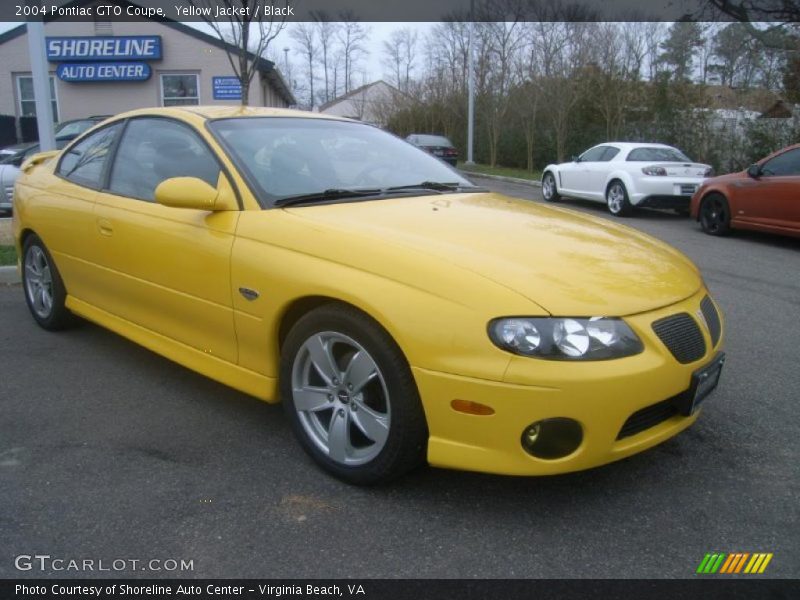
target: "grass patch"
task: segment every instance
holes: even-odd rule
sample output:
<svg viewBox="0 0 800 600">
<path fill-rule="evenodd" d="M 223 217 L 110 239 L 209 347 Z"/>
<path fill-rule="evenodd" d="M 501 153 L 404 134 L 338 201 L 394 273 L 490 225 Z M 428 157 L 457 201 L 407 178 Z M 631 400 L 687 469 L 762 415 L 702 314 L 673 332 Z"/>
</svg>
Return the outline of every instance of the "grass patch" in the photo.
<svg viewBox="0 0 800 600">
<path fill-rule="evenodd" d="M 541 171 L 530 172 L 524 169 L 504 167 L 499 166 L 493 167 L 482 164 L 466 165 L 463 163 L 458 163 L 457 168 L 467 172 L 473 172 L 492 175 L 496 175 L 538 181 L 541 179 Z"/>
<path fill-rule="evenodd" d="M 17 261 L 17 257 L 16 250 L 14 246 L 4 245 L 0 245 L 0 266 L 16 265 Z"/>
</svg>

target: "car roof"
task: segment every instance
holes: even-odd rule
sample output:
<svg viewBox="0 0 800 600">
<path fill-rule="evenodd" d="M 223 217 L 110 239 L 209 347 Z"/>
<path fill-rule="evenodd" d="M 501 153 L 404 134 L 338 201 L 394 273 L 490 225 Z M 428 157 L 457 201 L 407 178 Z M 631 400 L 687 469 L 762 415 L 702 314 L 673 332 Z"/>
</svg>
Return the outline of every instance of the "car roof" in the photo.
<svg viewBox="0 0 800 600">
<path fill-rule="evenodd" d="M 674 148 L 666 144 L 659 143 L 629 142 L 606 142 L 604 143 L 598 144 L 595 146 L 603 146 L 608 145 L 615 146 L 621 149 L 621 150 L 637 148 Z"/>
<path fill-rule="evenodd" d="M 207 120 L 227 118 L 270 117 L 294 117 L 332 119 L 346 121 L 351 120 L 331 115 L 293 109 L 222 105 L 218 106 L 212 105 L 200 105 L 196 106 L 160 107 L 140 109 L 118 114 L 117 118 L 146 115 L 161 116 L 169 116 L 179 118 L 185 117 L 187 112 Z"/>
</svg>

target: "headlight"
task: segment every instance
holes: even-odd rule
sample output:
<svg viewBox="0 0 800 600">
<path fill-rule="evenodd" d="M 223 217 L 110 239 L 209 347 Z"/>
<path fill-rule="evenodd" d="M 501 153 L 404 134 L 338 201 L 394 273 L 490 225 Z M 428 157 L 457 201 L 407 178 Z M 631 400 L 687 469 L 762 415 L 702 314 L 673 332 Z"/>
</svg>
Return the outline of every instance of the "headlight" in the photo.
<svg viewBox="0 0 800 600">
<path fill-rule="evenodd" d="M 553 360 L 606 360 L 639 354 L 643 349 L 643 345 L 636 335 L 622 319 L 598 317 L 586 318 L 526 318 L 519 317 L 496 319 L 490 322 L 488 328 L 489 336 L 493 343 L 502 349 L 521 355 Z"/>
</svg>

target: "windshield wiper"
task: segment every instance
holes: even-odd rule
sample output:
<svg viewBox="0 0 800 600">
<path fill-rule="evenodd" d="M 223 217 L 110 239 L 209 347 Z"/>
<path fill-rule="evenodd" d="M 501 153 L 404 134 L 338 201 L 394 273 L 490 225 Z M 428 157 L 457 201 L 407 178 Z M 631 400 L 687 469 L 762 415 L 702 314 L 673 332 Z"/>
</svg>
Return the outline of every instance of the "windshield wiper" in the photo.
<svg viewBox="0 0 800 600">
<path fill-rule="evenodd" d="M 441 193 L 448 192 L 456 192 L 462 190 L 468 190 L 476 192 L 484 192 L 487 190 L 472 185 L 466 186 L 456 182 L 424 181 L 421 183 L 416 183 L 409 185 L 398 185 L 384 189 L 385 192 L 397 192 L 407 190 L 427 190 Z"/>
<path fill-rule="evenodd" d="M 367 189 L 349 189 L 331 188 L 322 191 L 280 198 L 273 203 L 274 207 L 281 207 L 320 200 L 330 200 L 368 196 L 379 194 L 383 191 L 379 188 Z"/>
</svg>

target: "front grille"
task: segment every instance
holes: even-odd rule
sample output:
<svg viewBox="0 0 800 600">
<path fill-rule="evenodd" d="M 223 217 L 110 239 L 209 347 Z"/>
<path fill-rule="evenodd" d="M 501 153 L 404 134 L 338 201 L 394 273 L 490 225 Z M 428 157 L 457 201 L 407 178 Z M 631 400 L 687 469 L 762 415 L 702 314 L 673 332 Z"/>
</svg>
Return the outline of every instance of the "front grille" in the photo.
<svg viewBox="0 0 800 600">
<path fill-rule="evenodd" d="M 701 302 L 701 310 L 707 324 L 711 338 L 713 347 L 715 347 L 719 341 L 721 332 L 721 324 L 719 315 L 713 302 L 707 294 Z"/>
<path fill-rule="evenodd" d="M 655 321 L 652 325 L 653 330 L 678 361 L 683 364 L 690 363 L 700 359 L 705 355 L 706 347 L 702 333 L 696 321 L 688 313 L 680 313 Z"/>
<path fill-rule="evenodd" d="M 6 198 L 9 202 L 13 202 L 14 187 L 12 186 L 6 186 L 5 188 L 5 192 Z"/>
<path fill-rule="evenodd" d="M 639 410 L 634 413 L 626 420 L 617 436 L 617 440 L 632 436 L 657 425 L 676 415 L 679 411 L 674 402 L 673 397 Z"/>
</svg>

